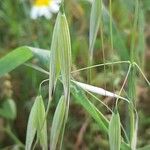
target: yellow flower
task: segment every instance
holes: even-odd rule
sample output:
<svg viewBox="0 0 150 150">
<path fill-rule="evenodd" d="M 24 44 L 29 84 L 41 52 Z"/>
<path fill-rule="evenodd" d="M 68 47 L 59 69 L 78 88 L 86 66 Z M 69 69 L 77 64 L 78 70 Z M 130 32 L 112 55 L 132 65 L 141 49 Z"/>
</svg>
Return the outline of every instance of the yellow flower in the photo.
<svg viewBox="0 0 150 150">
<path fill-rule="evenodd" d="M 32 19 L 38 19 L 36 18 L 44 16 L 46 19 L 50 19 L 51 18 L 53 13 L 57 13 L 59 10 L 59 5 L 61 1 L 62 0 L 34 0 L 33 6 L 32 6 L 30 15 Z"/>
<path fill-rule="evenodd" d="M 35 0 L 35 1 L 34 5 L 37 6 L 48 6 L 49 4 L 52 0 Z"/>
</svg>

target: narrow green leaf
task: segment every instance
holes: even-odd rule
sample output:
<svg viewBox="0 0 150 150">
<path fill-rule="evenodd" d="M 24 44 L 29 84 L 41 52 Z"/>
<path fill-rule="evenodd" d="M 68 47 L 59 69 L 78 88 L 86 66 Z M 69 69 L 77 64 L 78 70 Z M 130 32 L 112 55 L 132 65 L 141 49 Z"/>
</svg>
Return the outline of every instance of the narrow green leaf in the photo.
<svg viewBox="0 0 150 150">
<path fill-rule="evenodd" d="M 137 46 L 138 56 L 137 60 L 138 58 L 138 65 L 139 63 L 142 67 L 143 70 L 144 67 L 145 59 L 144 59 L 146 47 L 145 49 L 145 32 L 144 34 L 145 26 L 145 21 L 144 12 L 140 6 L 139 11 L 138 26 L 138 35 L 139 33 L 138 38 L 138 44 Z"/>
<path fill-rule="evenodd" d="M 132 143 L 133 136 L 134 138 L 135 126 L 135 106 L 134 106 L 136 102 L 136 70 L 135 66 L 132 66 L 128 79 L 128 96 L 130 101 L 131 101 L 129 105 L 128 106 L 128 110 L 129 114 L 125 114 L 127 115 L 127 117 L 129 124 L 127 124 L 127 133 L 130 140 Z"/>
<path fill-rule="evenodd" d="M 110 150 L 120 150 L 121 140 L 121 134 L 120 121 L 120 117 L 118 112 L 117 111 L 116 109 L 112 115 L 109 125 L 109 138 Z"/>
<path fill-rule="evenodd" d="M 108 121 L 104 115 L 94 106 L 95 105 L 91 103 L 83 92 L 83 90 L 74 85 L 73 87 L 72 85 L 71 92 L 75 99 L 79 104 L 83 106 L 83 107 L 91 116 L 97 123 L 100 128 L 101 131 L 105 131 L 103 132 L 106 133 L 108 132 Z"/>
<path fill-rule="evenodd" d="M 89 54 L 92 58 L 93 56 L 93 54 L 94 46 L 97 35 L 99 29 L 101 18 L 102 8 L 101 10 L 102 6 L 102 1 L 100 0 L 93 0 L 92 5 L 90 19 L 90 24 L 89 39 Z"/>
<path fill-rule="evenodd" d="M 132 14 L 134 14 L 134 18 L 133 23 L 131 30 L 131 38 L 130 42 L 131 40 L 130 45 L 130 60 L 133 64 L 134 60 L 135 62 L 138 54 L 136 48 L 136 32 L 138 28 L 138 24 L 139 12 L 139 1 L 137 0 L 133 3 L 135 3 L 134 13 Z"/>
<path fill-rule="evenodd" d="M 136 146 L 136 139 L 135 135 L 137 131 L 136 132 L 137 125 L 135 111 L 137 95 L 136 92 L 136 80 L 137 78 L 136 73 L 136 69 L 134 65 L 133 64 L 129 75 L 128 82 L 128 87 L 127 92 L 130 101 L 131 101 L 129 105 L 128 106 L 128 112 L 129 112 L 127 117 L 129 123 L 127 127 L 127 133 L 130 141 L 131 147 L 134 150 Z M 132 64 L 136 61 L 137 55 L 138 55 L 136 47 L 136 33 L 138 26 L 139 8 L 139 1 L 137 0 L 135 1 L 134 2 L 134 18 L 132 27 L 131 32 L 130 52 L 130 60 Z"/>
<path fill-rule="evenodd" d="M 82 89 L 78 87 L 74 84 L 71 84 L 71 92 L 73 96 L 74 97 L 76 102 L 80 104 L 90 115 L 96 122 L 98 125 L 101 131 L 102 131 L 106 134 L 108 134 L 109 123 L 106 117 L 95 107 L 93 103 L 90 102 L 84 93 Z M 128 144 L 123 141 L 121 143 L 121 150 L 131 150 Z"/>
<path fill-rule="evenodd" d="M 66 102 L 64 97 L 63 95 L 60 99 L 56 109 L 55 112 L 53 120 L 51 129 L 50 142 L 50 149 L 52 150 L 56 150 L 57 148 L 58 141 L 61 136 L 62 131 L 61 133 L 62 129 L 63 131 L 63 123 L 65 119 L 65 118 Z"/>
<path fill-rule="evenodd" d="M 61 148 L 62 146 L 63 137 L 65 130 L 65 125 L 67 120 L 69 108 L 70 94 L 70 85 L 71 63 L 71 43 L 69 29 L 67 20 L 64 12 L 61 12 L 59 13 L 60 17 L 60 25 L 59 32 L 58 49 L 58 53 L 60 64 L 60 68 L 61 72 L 62 80 L 64 91 L 64 96 L 66 104 L 65 115 L 64 122 L 63 120 L 62 128 L 59 139 L 58 149 L 63 149 Z"/>
<path fill-rule="evenodd" d="M 28 60 L 33 57 L 33 55 L 31 51 L 32 50 L 28 50 L 30 49 L 26 47 L 21 47 L 19 48 L 18 48 L 11 52 L 1 59 L 0 60 L 0 76 L 1 76 L 10 71 L 14 69 Z"/>
<path fill-rule="evenodd" d="M 30 59 L 34 56 L 40 58 L 38 59 L 46 65 L 48 65 L 47 62 L 49 59 L 49 51 L 36 48 L 29 47 L 25 46 L 22 47 L 16 48 L 16 49 L 9 53 L 7 55 L 0 59 L 0 77 L 16 68 L 17 67 L 21 65 Z"/>
<path fill-rule="evenodd" d="M 59 71 L 61 71 L 63 87 L 64 87 L 64 96 L 60 99 L 64 99 L 65 106 L 61 106 L 61 107 L 65 107 L 64 114 L 60 114 L 64 116 L 64 117 L 60 125 L 61 128 L 57 131 L 58 133 L 56 134 L 56 129 L 52 129 L 56 127 L 55 124 L 57 125 L 57 120 L 56 117 L 59 116 L 58 110 L 56 108 L 56 112 L 54 116 L 54 120 L 52 125 L 51 142 L 51 146 L 50 144 L 51 149 L 56 149 L 57 147 L 58 146 L 61 150 L 62 139 L 63 141 L 63 136 L 65 128 L 65 124 L 67 119 L 69 106 L 70 94 L 70 82 L 71 62 L 71 48 L 70 35 L 67 21 L 66 17 L 64 13 L 59 12 L 54 29 L 53 37 L 52 42 L 51 48 L 50 65 L 50 73 L 49 92 L 50 97 L 51 95 L 59 74 Z M 60 107 L 59 105 L 56 107 Z M 59 145 L 57 145 L 58 143 L 59 141 Z"/>
<path fill-rule="evenodd" d="M 54 28 L 52 40 L 51 47 L 50 63 L 49 66 L 50 70 L 49 68 L 50 72 L 49 70 L 50 74 L 49 79 L 49 96 L 53 95 L 52 94 L 53 89 L 54 91 L 55 84 L 57 80 L 60 70 L 60 65 L 58 57 L 58 44 L 59 36 L 60 20 L 60 14 L 58 14 L 57 17 L 56 22 Z"/>
<path fill-rule="evenodd" d="M 67 98 L 69 94 L 70 96 L 70 80 L 71 64 L 71 45 L 69 29 L 67 21 L 65 14 L 61 14 L 59 33 L 62 33 L 59 35 L 58 48 L 58 52 L 60 63 L 61 69 L 62 81 L 64 88 L 65 98 L 69 99 Z"/>
<path fill-rule="evenodd" d="M 43 101 L 41 96 L 37 96 L 31 110 L 29 117 L 27 128 L 26 141 L 25 148 L 26 150 L 30 150 L 32 148 L 32 144 L 34 140 L 36 132 L 37 132 L 37 138 L 40 142 L 40 144 L 43 150 L 47 149 L 48 148 L 47 143 L 47 129 L 46 120 L 45 123 L 44 121 L 46 113 L 45 115 L 45 109 Z M 44 122 L 44 124 L 42 123 Z"/>
<path fill-rule="evenodd" d="M 65 117 L 62 124 L 62 129 L 60 133 L 60 136 L 58 140 L 57 149 L 60 150 L 62 149 L 63 139 L 64 137 L 65 127 L 67 119 L 66 119 L 68 116 L 68 111 L 69 110 L 65 111 Z"/>
<path fill-rule="evenodd" d="M 28 121 L 27 130 L 26 137 L 25 150 L 31 150 L 32 144 L 36 133 L 37 127 L 37 119 L 36 115 L 37 117 L 38 102 L 39 97 L 36 98 L 31 110 Z"/>
<path fill-rule="evenodd" d="M 47 125 L 46 120 L 44 120 L 46 116 L 45 109 L 42 97 L 40 95 L 38 98 L 38 103 L 37 116 L 36 116 L 38 121 L 37 134 L 37 136 L 40 142 L 40 144 L 43 150 L 47 150 L 48 149 L 47 140 Z M 44 125 L 43 123 L 44 121 Z"/>
</svg>

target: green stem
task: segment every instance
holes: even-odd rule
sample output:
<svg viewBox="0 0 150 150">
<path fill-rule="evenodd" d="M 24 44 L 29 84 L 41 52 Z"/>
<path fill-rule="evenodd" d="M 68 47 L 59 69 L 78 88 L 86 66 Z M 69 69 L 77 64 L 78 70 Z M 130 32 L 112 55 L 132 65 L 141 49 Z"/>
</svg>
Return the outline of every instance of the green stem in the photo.
<svg viewBox="0 0 150 150">
<path fill-rule="evenodd" d="M 24 145 L 16 136 L 11 130 L 10 126 L 8 124 L 6 128 L 3 128 L 3 132 L 4 130 L 10 138 L 18 145 L 23 148 L 24 148 Z"/>
<path fill-rule="evenodd" d="M 106 68 L 105 61 L 106 63 L 105 58 L 104 44 L 104 39 L 103 26 L 103 14 L 101 17 L 102 19 L 100 20 L 102 20 L 100 24 L 100 32 L 101 40 L 102 54 L 104 66 L 104 74 L 106 77 Z M 103 9 L 103 5 L 101 3 L 101 11 Z M 107 87 L 106 86 L 106 82 L 104 86 L 105 86 L 105 90 Z"/>
<path fill-rule="evenodd" d="M 88 71 L 87 74 L 88 72 L 87 77 L 87 83 L 91 84 L 89 83 L 91 83 L 92 69 L 90 67 Z M 91 54 L 89 53 L 88 67 L 92 65 L 93 63 L 93 54 Z"/>
<path fill-rule="evenodd" d="M 131 38 L 130 55 L 130 59 L 132 66 L 131 65 L 131 70 L 129 75 L 128 86 L 128 94 L 130 102 L 130 104 L 128 106 L 128 114 L 127 118 L 128 116 L 127 122 L 129 122 L 129 126 L 127 128 L 128 134 L 130 141 L 131 147 L 132 145 L 133 140 L 134 136 L 135 131 L 136 133 L 135 128 L 135 116 L 134 112 L 136 103 L 136 71 L 134 63 L 136 60 L 136 53 L 135 44 L 136 38 L 135 34 L 137 29 L 138 19 L 139 5 L 138 0 L 136 0 L 135 3 L 135 4 L 134 21 L 132 31 Z"/>
<path fill-rule="evenodd" d="M 114 46 L 113 43 L 113 36 L 112 23 L 112 0 L 109 0 L 109 4 L 110 18 L 110 22 L 109 26 L 110 30 L 110 34 L 111 46 L 112 51 Z"/>
<path fill-rule="evenodd" d="M 139 10 L 139 4 L 138 0 L 136 0 L 134 17 L 135 18 L 134 21 L 132 31 L 131 40 L 130 55 L 130 60 L 132 64 L 134 62 L 136 57 L 135 46 L 136 37 L 136 33 L 138 22 L 138 18 L 139 14 L 138 16 Z"/>
<path fill-rule="evenodd" d="M 128 86 L 129 87 L 128 90 L 128 94 L 130 102 L 129 106 L 128 104 L 128 109 L 129 115 L 128 113 L 129 120 L 129 124 L 130 126 L 128 128 L 128 135 L 131 143 L 134 132 L 135 121 L 134 110 L 136 98 L 136 88 L 135 90 L 136 82 L 136 78 L 135 80 L 136 76 L 135 69 L 134 65 L 132 65 L 131 70 L 129 75 Z"/>
<path fill-rule="evenodd" d="M 99 64 L 90 66 L 76 70 L 71 72 L 72 73 L 74 73 L 86 70 L 98 67 L 100 67 L 108 65 L 121 64 L 130 64 L 130 61 L 118 61 L 114 62 L 110 62 L 103 64 Z"/>
<path fill-rule="evenodd" d="M 134 63 L 142 75 L 145 80 L 150 87 L 150 82 L 145 75 L 141 68 L 135 63 Z"/>
<path fill-rule="evenodd" d="M 122 86 L 120 90 L 118 95 L 120 96 L 123 90 L 129 76 L 131 69 L 131 63 L 128 70 L 128 71 L 125 78 Z M 119 98 L 117 98 L 116 103 L 116 109 L 117 107 Z"/>
</svg>

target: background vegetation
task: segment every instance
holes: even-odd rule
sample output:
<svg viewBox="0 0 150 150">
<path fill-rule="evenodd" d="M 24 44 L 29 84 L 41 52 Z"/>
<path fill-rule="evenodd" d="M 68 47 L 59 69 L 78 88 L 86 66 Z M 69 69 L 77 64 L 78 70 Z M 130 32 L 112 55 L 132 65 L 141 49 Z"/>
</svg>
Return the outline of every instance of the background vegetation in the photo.
<svg viewBox="0 0 150 150">
<path fill-rule="evenodd" d="M 150 64 L 149 60 L 150 56 L 150 4 L 149 0 L 139 0 L 141 11 L 139 15 L 138 26 L 133 34 L 132 27 L 134 23 L 134 0 L 112 0 L 112 13 L 114 25 L 112 30 L 113 36 L 114 49 L 112 49 L 109 23 L 104 13 L 104 24 L 100 27 L 104 30 L 99 30 L 94 49 L 93 64 L 98 64 L 106 62 L 111 62 L 129 59 L 130 47 L 132 47 L 132 39 L 134 39 L 137 52 L 136 61 L 148 79 L 150 80 Z M 6 117 L 1 114 L 0 123 L 0 149 L 5 147 L 13 145 L 18 144 L 19 141 L 12 135 L 15 134 L 22 143 L 25 143 L 26 132 L 28 116 L 35 98 L 38 92 L 40 82 L 47 77 L 46 76 L 24 65 L 23 65 L 10 73 L 0 78 L 0 107 L 4 104 L 3 102 L 7 99 L 12 99 L 16 105 L 16 112 L 9 112 L 8 108 L 5 111 Z M 40 18 L 36 20 L 30 20 L 30 13 L 31 3 L 27 0 L 6 0 L 4 1 L 0 1 L 0 57 L 4 56 L 8 52 L 17 47 L 24 45 L 41 48 L 49 50 L 50 48 L 53 30 L 56 19 L 56 15 L 55 14 L 51 20 L 47 20 L 44 18 Z M 98 126 L 83 108 L 75 103 L 71 98 L 68 121 L 64 138 L 64 149 L 89 149 L 93 150 L 101 148 L 105 150 L 109 149 L 108 137 L 100 132 Z M 85 0 L 68 0 L 65 4 L 65 10 L 70 29 L 72 50 L 72 70 L 74 70 L 88 66 L 89 26 L 91 3 Z M 138 147 L 141 147 L 150 144 L 150 111 L 149 107 L 150 103 L 149 99 L 150 95 L 150 90 L 149 88 L 139 73 L 137 73 L 138 79 L 136 84 L 137 94 L 137 99 L 136 103 L 139 116 Z M 122 65 L 113 65 L 113 70 L 111 66 L 99 67 L 92 69 L 92 73 L 91 84 L 96 86 L 105 88 L 110 91 L 120 91 L 125 75 L 127 71 L 126 66 L 122 67 Z M 57 90 L 57 94 L 52 104 L 48 121 L 51 123 L 55 109 L 62 87 L 58 83 Z M 83 71 L 78 73 L 73 74 L 73 77 L 79 81 L 83 82 L 87 81 L 87 71 Z M 94 104 L 109 118 L 111 114 L 98 102 L 91 99 Z M 112 98 L 104 97 L 100 97 L 110 108 L 114 108 L 114 101 Z M 121 118 L 125 118 L 126 106 L 121 101 L 119 110 L 120 112 Z M 48 88 L 47 83 L 43 88 L 44 98 L 48 98 L 48 93 L 44 89 Z M 104 0 L 105 7 L 109 12 L 109 1 Z M 31 63 L 35 64 L 39 63 L 37 59 L 32 59 Z M 103 40 L 103 44 L 101 40 L 101 34 L 103 32 Z M 124 119 L 121 120 L 125 124 Z M 6 130 L 2 129 L 6 126 Z M 102 46 L 104 50 L 103 54 Z"/>
</svg>

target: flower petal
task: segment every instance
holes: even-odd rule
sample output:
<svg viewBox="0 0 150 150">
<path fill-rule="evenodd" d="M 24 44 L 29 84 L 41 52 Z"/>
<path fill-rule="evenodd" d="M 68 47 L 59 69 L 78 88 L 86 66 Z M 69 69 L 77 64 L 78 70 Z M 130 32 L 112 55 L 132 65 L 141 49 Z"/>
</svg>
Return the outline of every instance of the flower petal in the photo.
<svg viewBox="0 0 150 150">
<path fill-rule="evenodd" d="M 52 13 L 57 13 L 59 10 L 59 4 L 53 1 L 50 5 L 49 8 Z"/>
<path fill-rule="evenodd" d="M 38 8 L 35 6 L 33 6 L 31 10 L 30 17 L 33 19 L 37 19 L 38 15 Z"/>
<path fill-rule="evenodd" d="M 39 12 L 39 17 L 40 17 L 44 16 L 46 19 L 50 19 L 52 16 L 51 12 L 49 11 L 48 7 L 44 6 L 40 8 L 38 14 Z"/>
</svg>

